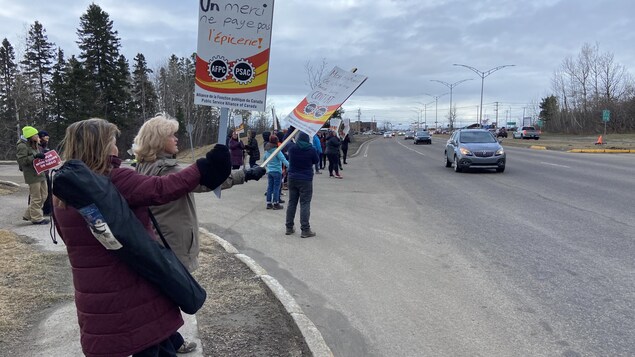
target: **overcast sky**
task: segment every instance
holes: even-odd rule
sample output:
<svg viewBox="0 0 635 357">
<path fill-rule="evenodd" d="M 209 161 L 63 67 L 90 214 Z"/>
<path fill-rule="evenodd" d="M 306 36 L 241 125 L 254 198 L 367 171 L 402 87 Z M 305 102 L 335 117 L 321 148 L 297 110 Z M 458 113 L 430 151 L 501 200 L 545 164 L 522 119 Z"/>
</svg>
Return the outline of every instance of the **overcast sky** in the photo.
<svg viewBox="0 0 635 357">
<path fill-rule="evenodd" d="M 267 100 L 281 113 L 288 113 L 309 91 L 305 66 L 308 61 L 318 67 L 325 57 L 328 69 L 336 65 L 347 70 L 354 67 L 369 78 L 344 105 L 346 116 L 356 121 L 357 110 L 361 108 L 361 119 L 405 125 L 425 116 L 429 125 L 435 121 L 444 122 L 449 110 L 449 95 L 439 97 L 436 108 L 433 96 L 449 92 L 448 88 L 431 80 L 453 83 L 465 79 L 474 79 L 453 87 L 453 100 L 462 124 L 476 121 L 480 99 L 481 77 L 466 68 L 453 66 L 454 62 L 471 66 L 481 71 L 508 64 L 516 65 L 493 73 L 484 80 L 484 118 L 495 119 L 495 102 L 499 103 L 499 118 L 516 120 L 523 115 L 532 115 L 540 99 L 550 94 L 553 73 L 567 56 L 576 57 L 585 43 L 598 44 L 601 53 L 613 53 L 616 62 L 626 67 L 631 74 L 635 73 L 635 0 L 392 0 L 279 0 L 275 1 Z M 151 1 L 108 0 L 94 2 L 109 14 L 121 38 L 122 52 L 131 63 L 136 53 L 143 53 L 151 67 L 156 67 L 171 55 L 187 56 L 196 51 L 198 1 L 155 0 Z M 67 56 L 78 53 L 76 42 L 80 17 L 93 1 L 79 0 L 0 0 L 0 37 L 7 37 L 20 55 L 26 30 L 36 20 L 42 23 L 50 40 L 63 49 Z"/>
</svg>

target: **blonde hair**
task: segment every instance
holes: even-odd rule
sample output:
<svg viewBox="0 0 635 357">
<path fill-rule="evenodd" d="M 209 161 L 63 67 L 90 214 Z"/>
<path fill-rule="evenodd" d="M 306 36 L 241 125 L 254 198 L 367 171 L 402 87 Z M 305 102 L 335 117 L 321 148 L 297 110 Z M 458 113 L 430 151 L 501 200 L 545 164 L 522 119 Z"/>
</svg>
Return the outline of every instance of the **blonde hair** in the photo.
<svg viewBox="0 0 635 357">
<path fill-rule="evenodd" d="M 63 155 L 64 160 L 78 159 L 82 161 L 93 171 L 100 174 L 105 174 L 109 172 L 111 168 L 110 156 L 116 143 L 116 137 L 121 133 L 116 125 L 98 117 L 85 120 L 73 123 L 67 127 L 66 132 L 61 144 L 63 148 Z"/>
<path fill-rule="evenodd" d="M 138 162 L 152 162 L 156 160 L 158 154 L 164 151 L 167 138 L 177 132 L 179 127 L 179 122 L 165 114 L 160 114 L 145 122 L 140 129 L 134 140 L 135 145 L 133 151 Z"/>
</svg>

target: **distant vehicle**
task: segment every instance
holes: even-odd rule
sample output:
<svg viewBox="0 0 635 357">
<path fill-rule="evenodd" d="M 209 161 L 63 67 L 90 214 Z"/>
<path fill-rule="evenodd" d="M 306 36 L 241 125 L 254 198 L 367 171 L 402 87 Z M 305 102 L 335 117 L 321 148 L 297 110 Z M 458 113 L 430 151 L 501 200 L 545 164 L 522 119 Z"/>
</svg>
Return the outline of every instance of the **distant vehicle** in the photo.
<svg viewBox="0 0 635 357">
<path fill-rule="evenodd" d="M 405 134 L 405 132 L 401 131 L 396 134 L 399 136 L 404 136 Z"/>
<path fill-rule="evenodd" d="M 503 138 L 507 138 L 508 136 L 508 135 L 507 131 L 505 127 L 501 127 L 501 128 L 497 130 L 496 135 L 497 138 L 501 137 Z"/>
<path fill-rule="evenodd" d="M 513 133 L 513 138 L 516 139 L 532 139 L 536 140 L 540 139 L 541 131 L 537 129 L 532 126 L 523 126 L 523 127 Z"/>
<path fill-rule="evenodd" d="M 445 167 L 453 167 L 456 172 L 461 172 L 465 169 L 471 168 L 494 169 L 498 172 L 504 172 L 506 163 L 506 155 L 503 148 L 494 136 L 488 130 L 480 129 L 462 129 L 454 132 L 446 144 L 445 153 Z"/>
<path fill-rule="evenodd" d="M 427 144 L 431 144 L 431 137 L 429 132 L 427 131 L 420 131 L 416 133 L 414 137 L 414 144 L 417 145 L 420 143 Z"/>
<path fill-rule="evenodd" d="M 383 135 L 384 138 L 391 138 L 392 136 L 393 135 L 389 132 L 385 132 Z"/>
<path fill-rule="evenodd" d="M 404 140 L 411 140 L 415 138 L 415 132 L 409 131 L 411 132 L 406 132 L 404 136 Z"/>
</svg>

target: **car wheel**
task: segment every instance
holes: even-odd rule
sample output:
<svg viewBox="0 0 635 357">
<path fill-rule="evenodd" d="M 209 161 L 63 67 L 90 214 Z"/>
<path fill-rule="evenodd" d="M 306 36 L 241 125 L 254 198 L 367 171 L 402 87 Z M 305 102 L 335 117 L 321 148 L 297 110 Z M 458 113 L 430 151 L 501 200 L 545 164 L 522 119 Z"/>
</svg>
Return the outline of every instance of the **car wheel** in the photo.
<svg viewBox="0 0 635 357">
<path fill-rule="evenodd" d="M 539 137 L 534 137 L 535 140 L 539 140 Z"/>
<path fill-rule="evenodd" d="M 496 167 L 496 172 L 501 173 L 503 173 L 505 170 L 505 166 L 497 168 Z"/>
<path fill-rule="evenodd" d="M 458 173 L 462 172 L 462 169 L 459 164 L 456 155 L 454 157 L 453 168 L 454 166 L 454 171 Z"/>
<path fill-rule="evenodd" d="M 447 156 L 447 151 L 444 156 L 445 156 L 445 167 L 448 168 L 452 166 L 452 162 L 450 162 Z"/>
</svg>

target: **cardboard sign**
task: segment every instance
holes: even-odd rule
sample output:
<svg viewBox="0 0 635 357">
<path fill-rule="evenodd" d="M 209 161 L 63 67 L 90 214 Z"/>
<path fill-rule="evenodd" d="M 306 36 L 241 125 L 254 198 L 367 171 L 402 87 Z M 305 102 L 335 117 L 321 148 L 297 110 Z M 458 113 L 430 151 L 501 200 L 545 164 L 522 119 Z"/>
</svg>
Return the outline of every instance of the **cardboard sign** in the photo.
<svg viewBox="0 0 635 357">
<path fill-rule="evenodd" d="M 33 164 L 34 169 L 36 170 L 37 174 L 39 174 L 45 171 L 56 168 L 62 165 L 62 161 L 61 159 L 55 150 L 51 150 L 47 152 L 46 151 L 44 159 L 34 159 Z"/>
<path fill-rule="evenodd" d="M 256 2 L 250 0 L 218 1 L 201 1 L 196 2 L 199 8 L 198 15 L 198 36 L 195 77 L 195 104 L 256 111 L 265 111 L 267 85 L 274 0 L 263 0 Z"/>
<path fill-rule="evenodd" d="M 316 133 L 331 116 L 355 91 L 368 77 L 348 71 L 335 66 L 319 85 L 300 102 L 287 118 L 288 122 L 311 137 Z"/>
</svg>

